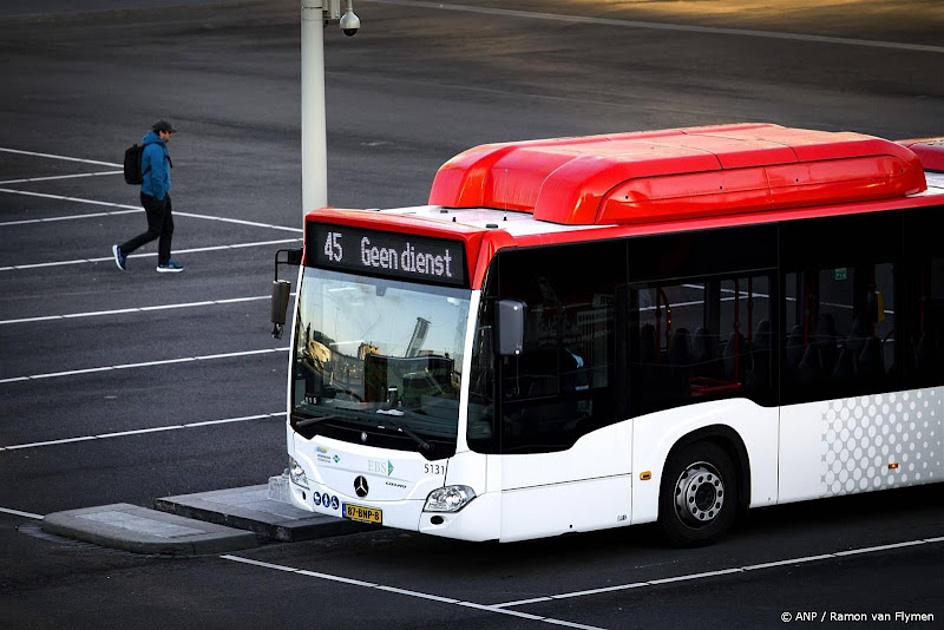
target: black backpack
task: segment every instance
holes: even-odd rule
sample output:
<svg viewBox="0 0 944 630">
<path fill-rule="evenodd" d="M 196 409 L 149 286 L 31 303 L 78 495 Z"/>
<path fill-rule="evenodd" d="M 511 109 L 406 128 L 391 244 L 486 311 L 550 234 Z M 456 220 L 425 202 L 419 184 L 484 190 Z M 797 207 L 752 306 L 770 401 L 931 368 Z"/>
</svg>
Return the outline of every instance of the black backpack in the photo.
<svg viewBox="0 0 944 630">
<path fill-rule="evenodd" d="M 141 168 L 142 156 L 144 147 L 134 144 L 125 151 L 123 168 L 124 178 L 127 184 L 132 185 L 139 185 L 143 183 L 143 178 Z"/>
</svg>

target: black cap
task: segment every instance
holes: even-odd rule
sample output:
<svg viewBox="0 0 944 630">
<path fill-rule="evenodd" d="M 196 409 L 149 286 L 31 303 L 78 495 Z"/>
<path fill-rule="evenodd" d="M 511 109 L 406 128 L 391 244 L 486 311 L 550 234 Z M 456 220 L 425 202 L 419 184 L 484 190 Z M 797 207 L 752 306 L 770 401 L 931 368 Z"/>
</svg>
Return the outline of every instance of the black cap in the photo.
<svg viewBox="0 0 944 630">
<path fill-rule="evenodd" d="M 154 123 L 152 126 L 153 131 L 158 132 L 163 132 L 174 133 L 177 131 L 171 124 L 171 123 L 163 119 L 161 119 Z"/>
</svg>

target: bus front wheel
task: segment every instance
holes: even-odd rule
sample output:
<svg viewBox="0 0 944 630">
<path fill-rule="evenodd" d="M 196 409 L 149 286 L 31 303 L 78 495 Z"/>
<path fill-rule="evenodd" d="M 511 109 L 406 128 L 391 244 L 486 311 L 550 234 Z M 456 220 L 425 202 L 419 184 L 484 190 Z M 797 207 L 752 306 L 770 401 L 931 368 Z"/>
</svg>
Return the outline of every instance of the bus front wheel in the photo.
<svg viewBox="0 0 944 630">
<path fill-rule="evenodd" d="M 738 502 L 738 492 L 735 468 L 730 456 L 719 446 L 712 442 L 698 442 L 683 447 L 672 453 L 668 459 L 662 475 L 659 504 L 659 522 L 668 541 L 674 546 L 694 546 L 712 543 L 725 534 L 732 526 L 736 517 Z"/>
</svg>

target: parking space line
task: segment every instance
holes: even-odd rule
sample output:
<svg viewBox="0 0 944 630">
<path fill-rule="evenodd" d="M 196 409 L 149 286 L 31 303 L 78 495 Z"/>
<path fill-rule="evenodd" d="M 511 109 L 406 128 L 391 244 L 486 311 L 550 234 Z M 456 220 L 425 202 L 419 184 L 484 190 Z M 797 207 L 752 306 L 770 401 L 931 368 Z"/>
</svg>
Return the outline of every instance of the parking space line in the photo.
<svg viewBox="0 0 944 630">
<path fill-rule="evenodd" d="M 739 28 L 716 27 L 658 22 L 653 22 L 601 17 L 485 7 L 417 0 L 371 0 L 378 3 L 418 8 L 550 21 L 566 23 L 572 23 L 705 34 L 742 36 L 792 41 L 877 48 L 929 53 L 944 53 L 944 47 L 932 45 L 818 35 Z"/>
<path fill-rule="evenodd" d="M 57 222 L 109 216 L 130 214 L 143 211 L 138 207 L 137 209 L 131 209 L 73 215 L 58 216 L 43 218 L 29 219 L 0 222 L 0 227 L 14 226 L 50 222 Z"/>
<path fill-rule="evenodd" d="M 15 324 L 41 322 L 53 320 L 74 319 L 118 315 L 132 313 L 143 313 L 156 311 L 225 305 L 272 299 L 268 294 L 259 296 L 251 296 L 194 302 L 176 303 L 139 307 L 133 307 L 117 309 L 41 316 L 4 320 L 0 320 L 0 326 Z"/>
<path fill-rule="evenodd" d="M 247 416 L 214 420 L 202 421 L 189 423 L 182 425 L 182 428 L 193 428 L 218 425 L 241 422 L 258 419 L 262 419 L 266 417 L 271 417 L 284 416 L 286 412 L 275 412 L 253 416 Z"/>
<path fill-rule="evenodd" d="M 699 580 L 724 575 L 734 574 L 783 566 L 803 564 L 821 560 L 868 554 L 883 551 L 940 543 L 944 542 L 944 536 L 932 538 L 924 538 L 883 545 L 873 546 L 822 554 L 730 568 L 713 571 L 670 577 L 559 594 L 553 594 L 541 597 L 506 602 L 492 605 L 493 608 L 504 609 L 510 607 L 542 602 L 627 590 L 643 588 L 684 581 Z"/>
<path fill-rule="evenodd" d="M 395 587 L 382 585 L 373 585 L 378 589 L 388 592 L 421 598 L 444 603 L 456 604 L 461 603 L 461 600 L 418 592 L 408 589 L 403 589 Z M 309 574 L 307 571 L 299 571 L 300 574 Z"/>
<path fill-rule="evenodd" d="M 212 360 L 244 356 L 255 354 L 262 354 L 270 352 L 272 351 L 268 349 L 251 351 L 224 353 L 194 357 L 195 360 L 200 361 Z M 282 350 L 289 350 L 289 348 L 285 348 Z"/>
<path fill-rule="evenodd" d="M 6 446 L 0 446 L 0 452 L 20 450 L 75 443 L 93 440 L 110 439 L 150 433 L 178 430 L 252 421 L 285 416 L 285 411 L 229 418 L 155 427 L 74 437 L 17 444 Z"/>
<path fill-rule="evenodd" d="M 833 554 L 820 554 L 818 555 L 803 557 L 752 565 L 746 568 L 746 570 L 758 570 L 783 566 L 801 564 L 821 560 L 832 558 Z"/>
<path fill-rule="evenodd" d="M 356 586 L 375 588 L 379 586 L 377 584 L 340 576 L 334 576 L 318 572 L 306 570 L 297 570 L 296 573 L 310 577 L 335 581 Z"/>
<path fill-rule="evenodd" d="M 862 548 L 837 552 L 834 555 L 839 557 L 863 554 L 893 549 L 903 548 L 912 546 L 926 544 L 926 540 L 918 540 L 916 541 L 909 541 L 898 543 Z"/>
<path fill-rule="evenodd" d="M 701 579 L 734 573 L 739 573 L 745 571 L 742 567 L 722 570 L 698 573 L 694 574 L 652 580 L 647 583 L 647 585 L 656 585 L 684 581 Z"/>
<path fill-rule="evenodd" d="M 272 353 L 289 351 L 290 347 L 282 347 L 212 355 L 184 357 L 171 359 L 137 363 L 97 367 L 49 373 L 45 373 L 0 379 L 0 384 L 5 384 L 30 380 L 38 380 L 107 371 L 164 365 L 198 361 L 202 361 Z"/>
<path fill-rule="evenodd" d="M 94 205 L 135 210 L 143 212 L 143 208 L 134 205 L 114 203 L 82 198 L 6 188 L 0 188 L 0 193 L 12 194 Z M 293 232 L 302 233 L 304 229 L 232 218 L 185 212 L 174 210 L 172 215 L 183 217 L 204 219 L 254 227 L 266 228 Z"/>
<path fill-rule="evenodd" d="M 0 513 L 3 513 L 18 516 L 39 520 L 43 520 L 44 516 L 39 514 L 23 511 L 13 509 L 9 508 L 0 507 Z"/>
<path fill-rule="evenodd" d="M 301 238 L 292 238 L 255 242 L 231 244 L 182 249 L 174 249 L 173 254 L 179 254 L 204 253 L 214 251 L 286 244 L 300 242 Z M 105 256 L 95 258 L 77 259 L 39 263 L 32 263 L 0 267 L 0 271 L 11 271 L 75 265 L 91 263 L 107 262 L 115 260 L 112 256 Z M 158 252 L 149 252 L 145 253 L 132 254 L 127 257 L 130 259 L 156 257 Z"/>
<path fill-rule="evenodd" d="M 525 613 L 521 611 L 517 611 L 502 609 L 495 609 L 488 605 L 465 601 L 456 603 L 461 606 L 489 612 L 494 612 L 504 614 L 535 621 L 543 621 L 548 620 L 548 623 L 556 623 L 570 627 L 576 627 L 587 628 L 589 627 L 560 620 L 555 620 L 530 613 Z"/>
<path fill-rule="evenodd" d="M 26 377 L 27 380 L 35 379 L 34 380 L 76 375 L 83 374 L 93 373 L 115 369 L 112 367 L 97 367 L 93 368 L 89 368 L 58 372 L 50 373 L 45 373 Z M 19 381 L 23 377 L 15 377 L 15 380 Z M 0 383 L 7 382 L 6 380 L 2 380 Z"/>
<path fill-rule="evenodd" d="M 120 174 L 124 171 L 99 171 L 97 172 L 83 173 L 64 175 L 27 178 L 16 179 L 0 181 L 0 185 L 48 181 L 57 180 L 100 176 Z"/>
<path fill-rule="evenodd" d="M 47 440 L 36 442 L 17 445 L 13 445 L 6 447 L 0 447 L 0 451 L 24 449 L 25 448 L 33 448 L 73 443 L 87 441 L 96 439 L 96 436 L 92 435 L 90 436 L 84 436 L 51 440 Z"/>
<path fill-rule="evenodd" d="M 551 597 L 545 596 L 531 598 L 502 603 L 494 607 L 501 608 L 513 607 L 517 606 L 535 603 L 539 603 L 553 601 Z"/>
<path fill-rule="evenodd" d="M 263 568 L 355 586 L 453 605 L 545 623 L 584 630 L 601 630 L 600 628 L 513 610 L 508 610 L 488 605 L 454 599 L 427 593 L 378 584 L 340 576 L 255 560 L 245 557 L 226 554 L 220 556 L 222 559 Z"/>
<path fill-rule="evenodd" d="M 64 156 L 60 155 L 6 148 L 0 147 L 0 152 L 10 153 L 36 157 L 42 157 L 75 162 L 116 167 L 123 167 L 122 164 L 100 161 Z"/>
</svg>

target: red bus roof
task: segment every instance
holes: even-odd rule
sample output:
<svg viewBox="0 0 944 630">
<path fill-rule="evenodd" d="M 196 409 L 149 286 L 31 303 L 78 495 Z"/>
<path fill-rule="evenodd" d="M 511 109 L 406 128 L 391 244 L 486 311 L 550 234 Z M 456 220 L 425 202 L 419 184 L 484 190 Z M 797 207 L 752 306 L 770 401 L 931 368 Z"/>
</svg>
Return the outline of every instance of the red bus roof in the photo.
<svg viewBox="0 0 944 630">
<path fill-rule="evenodd" d="M 933 138 L 927 138 L 907 140 L 900 140 L 898 143 L 909 148 L 918 156 L 927 171 L 944 172 L 944 137 L 935 137 Z"/>
<path fill-rule="evenodd" d="M 896 198 L 924 191 L 927 187 L 920 159 L 909 148 L 886 140 L 851 132 L 826 132 L 788 128 L 771 124 L 743 124 L 483 145 L 461 153 L 438 169 L 428 203 L 451 208 L 483 207 L 532 213 L 536 220 L 568 225 L 647 224 L 752 212 Z"/>
<path fill-rule="evenodd" d="M 430 205 L 382 210 L 318 209 L 308 215 L 308 221 L 463 241 L 472 289 L 481 287 L 490 261 L 499 249 L 586 241 L 929 206 L 944 205 L 944 176 L 936 175 L 930 190 L 921 163 L 931 171 L 942 157 L 940 138 L 893 142 L 854 133 L 834 133 L 791 129 L 769 124 L 746 124 L 478 146 L 453 158 L 438 171 L 430 197 Z"/>
</svg>

